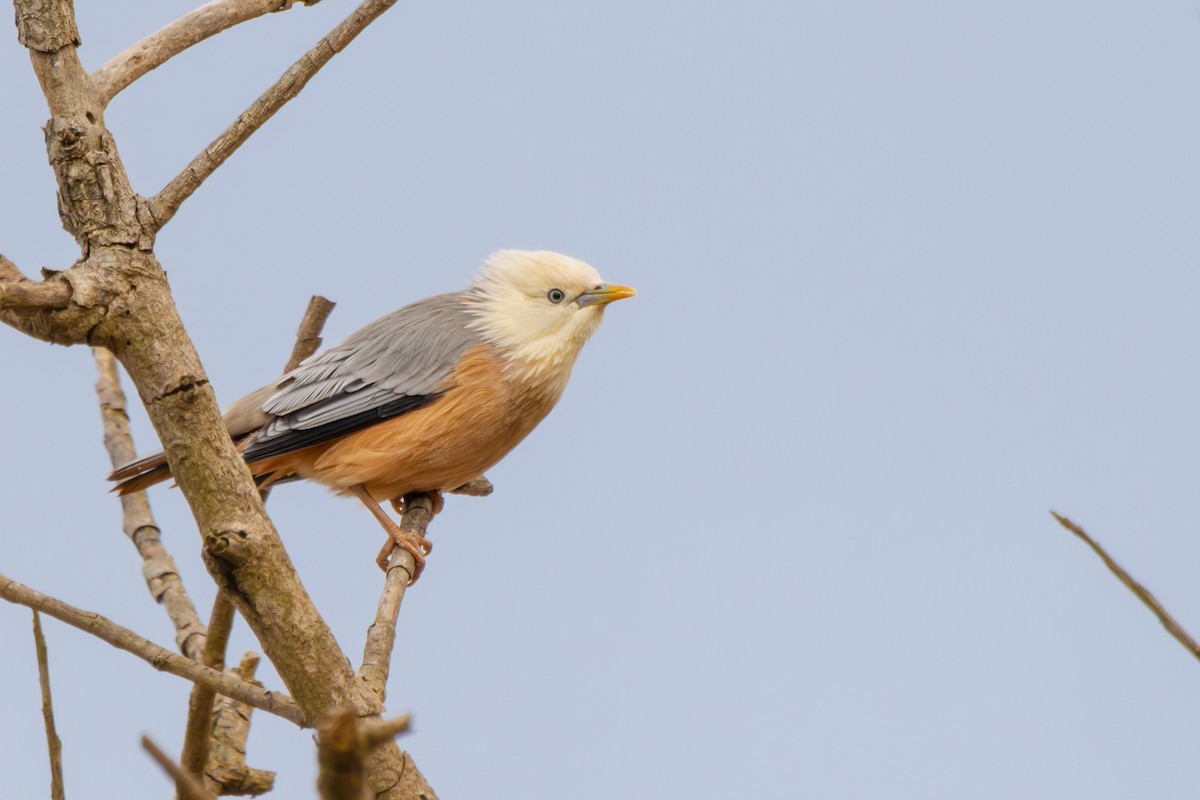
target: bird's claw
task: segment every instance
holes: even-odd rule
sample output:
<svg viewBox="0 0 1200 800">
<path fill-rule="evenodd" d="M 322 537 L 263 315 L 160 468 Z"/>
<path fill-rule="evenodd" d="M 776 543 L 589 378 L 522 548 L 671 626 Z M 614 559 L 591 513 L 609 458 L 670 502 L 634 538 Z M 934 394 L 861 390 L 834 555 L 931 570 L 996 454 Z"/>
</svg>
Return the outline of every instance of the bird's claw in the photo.
<svg viewBox="0 0 1200 800">
<path fill-rule="evenodd" d="M 424 569 L 426 558 L 432 550 L 432 542 L 417 533 L 398 529 L 390 533 L 389 538 L 379 553 L 376 560 L 377 565 L 386 573 L 391 565 L 391 557 L 394 547 L 400 547 L 412 555 L 414 564 L 413 573 L 409 581 L 410 586 L 417 581 Z"/>
</svg>

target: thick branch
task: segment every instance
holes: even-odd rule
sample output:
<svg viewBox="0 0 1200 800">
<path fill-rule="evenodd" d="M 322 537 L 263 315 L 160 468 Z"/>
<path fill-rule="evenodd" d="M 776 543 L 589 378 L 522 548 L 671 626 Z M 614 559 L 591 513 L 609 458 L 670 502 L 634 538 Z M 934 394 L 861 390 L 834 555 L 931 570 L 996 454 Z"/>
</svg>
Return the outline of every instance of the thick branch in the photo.
<svg viewBox="0 0 1200 800">
<path fill-rule="evenodd" d="M 1130 575 L 1094 540 L 1079 526 L 1067 518 L 1052 511 L 1050 512 L 1060 524 L 1087 544 L 1101 559 L 1113 574 L 1146 606 L 1151 610 L 1168 632 L 1196 658 L 1200 660 L 1200 647 L 1181 625 L 1172 617 L 1151 592 Z"/>
<path fill-rule="evenodd" d="M 216 800 L 213 796 L 207 792 L 195 777 L 182 770 L 151 740 L 147 736 L 143 736 L 141 742 L 143 747 L 160 766 L 175 781 L 177 794 L 180 800 Z"/>
<path fill-rule="evenodd" d="M 365 0 L 350 15 L 298 61 L 269 89 L 148 203 L 155 231 L 162 228 L 177 211 L 183 202 L 243 143 L 285 104 L 297 95 L 307 83 L 334 55 L 342 50 L 368 25 L 394 4 L 397 0 Z"/>
<path fill-rule="evenodd" d="M 391 657 L 396 639 L 395 629 L 401 604 L 408 585 L 416 569 L 412 553 L 395 545 L 392 549 L 376 616 L 367 633 L 362 665 L 357 673 L 360 680 L 378 696 L 381 702 L 385 697 Z M 404 512 L 399 528 L 424 536 L 425 530 L 433 515 L 434 497 L 427 493 L 415 493 L 404 496 Z"/>
<path fill-rule="evenodd" d="M 163 544 L 145 492 L 138 492 L 120 497 L 124 520 L 124 531 L 134 544 L 143 560 L 143 575 L 153 598 L 163 605 L 176 631 L 176 642 L 182 654 L 195 661 L 200 661 L 205 639 L 205 628 L 184 588 L 175 563 Z M 109 351 L 102 348 L 92 348 L 99 376 L 96 386 L 103 426 L 105 447 L 114 469 L 135 459 L 136 451 L 131 435 L 125 395 L 121 387 L 116 360 Z"/>
<path fill-rule="evenodd" d="M 290 8 L 294 0 L 212 0 L 136 43 L 112 58 L 93 73 L 92 78 L 100 105 L 105 106 L 120 92 L 141 77 L 192 46 L 231 27 L 266 14 Z"/>
<path fill-rule="evenodd" d="M 62 742 L 57 734 L 54 719 L 49 673 L 47 649 L 38 611 L 33 609 L 32 614 L 36 656 L 37 659 L 44 721 L 48 745 L 51 773 L 51 800 L 65 800 L 62 769 Z"/>
<path fill-rule="evenodd" d="M 175 654 L 98 614 L 78 609 L 23 585 L 0 574 L 0 598 L 37 610 L 99 638 L 113 646 L 137 656 L 158 670 L 210 687 L 217 693 L 231 697 L 281 717 L 299 726 L 304 724 L 303 714 L 290 697 L 265 690 L 229 675 L 203 666 L 187 658 Z"/>
</svg>

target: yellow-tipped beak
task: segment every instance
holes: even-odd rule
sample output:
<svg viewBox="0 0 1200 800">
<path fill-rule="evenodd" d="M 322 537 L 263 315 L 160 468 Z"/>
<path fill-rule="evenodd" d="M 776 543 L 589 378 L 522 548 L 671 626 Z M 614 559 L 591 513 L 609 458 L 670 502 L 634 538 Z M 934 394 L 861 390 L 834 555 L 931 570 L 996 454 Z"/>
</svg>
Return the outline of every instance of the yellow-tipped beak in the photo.
<svg viewBox="0 0 1200 800">
<path fill-rule="evenodd" d="M 636 292 L 632 287 L 607 283 L 581 293 L 575 302 L 581 307 L 593 305 L 606 305 L 615 301 L 635 296 Z"/>
</svg>

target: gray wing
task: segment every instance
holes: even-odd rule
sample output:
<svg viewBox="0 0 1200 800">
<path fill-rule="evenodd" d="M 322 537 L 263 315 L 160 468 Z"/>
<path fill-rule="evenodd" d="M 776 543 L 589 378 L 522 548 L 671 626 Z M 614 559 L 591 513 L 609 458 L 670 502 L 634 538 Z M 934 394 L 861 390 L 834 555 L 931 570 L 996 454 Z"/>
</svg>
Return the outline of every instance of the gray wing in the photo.
<svg viewBox="0 0 1200 800">
<path fill-rule="evenodd" d="M 314 355 L 274 384 L 275 389 L 260 406 L 269 420 L 242 454 L 251 463 L 328 441 L 383 420 L 429 404 L 440 396 L 439 388 L 468 348 L 482 341 L 469 324 L 473 318 L 464 302 L 465 293 L 454 293 L 421 300 L 368 324 L 337 346 Z"/>
</svg>

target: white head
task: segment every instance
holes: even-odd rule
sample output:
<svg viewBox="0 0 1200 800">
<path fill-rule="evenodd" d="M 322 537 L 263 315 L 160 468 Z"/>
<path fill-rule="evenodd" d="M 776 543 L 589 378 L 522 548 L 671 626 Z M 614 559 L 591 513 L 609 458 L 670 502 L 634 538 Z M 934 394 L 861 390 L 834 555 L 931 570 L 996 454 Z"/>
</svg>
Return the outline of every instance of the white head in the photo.
<svg viewBox="0 0 1200 800">
<path fill-rule="evenodd" d="M 473 281 L 468 295 L 476 321 L 473 326 L 508 358 L 512 368 L 529 377 L 547 370 L 569 370 L 584 343 L 599 326 L 608 303 L 635 295 L 634 289 L 624 286 L 604 283 L 597 271 L 584 262 L 550 251 L 503 250 L 493 254 Z"/>
</svg>

